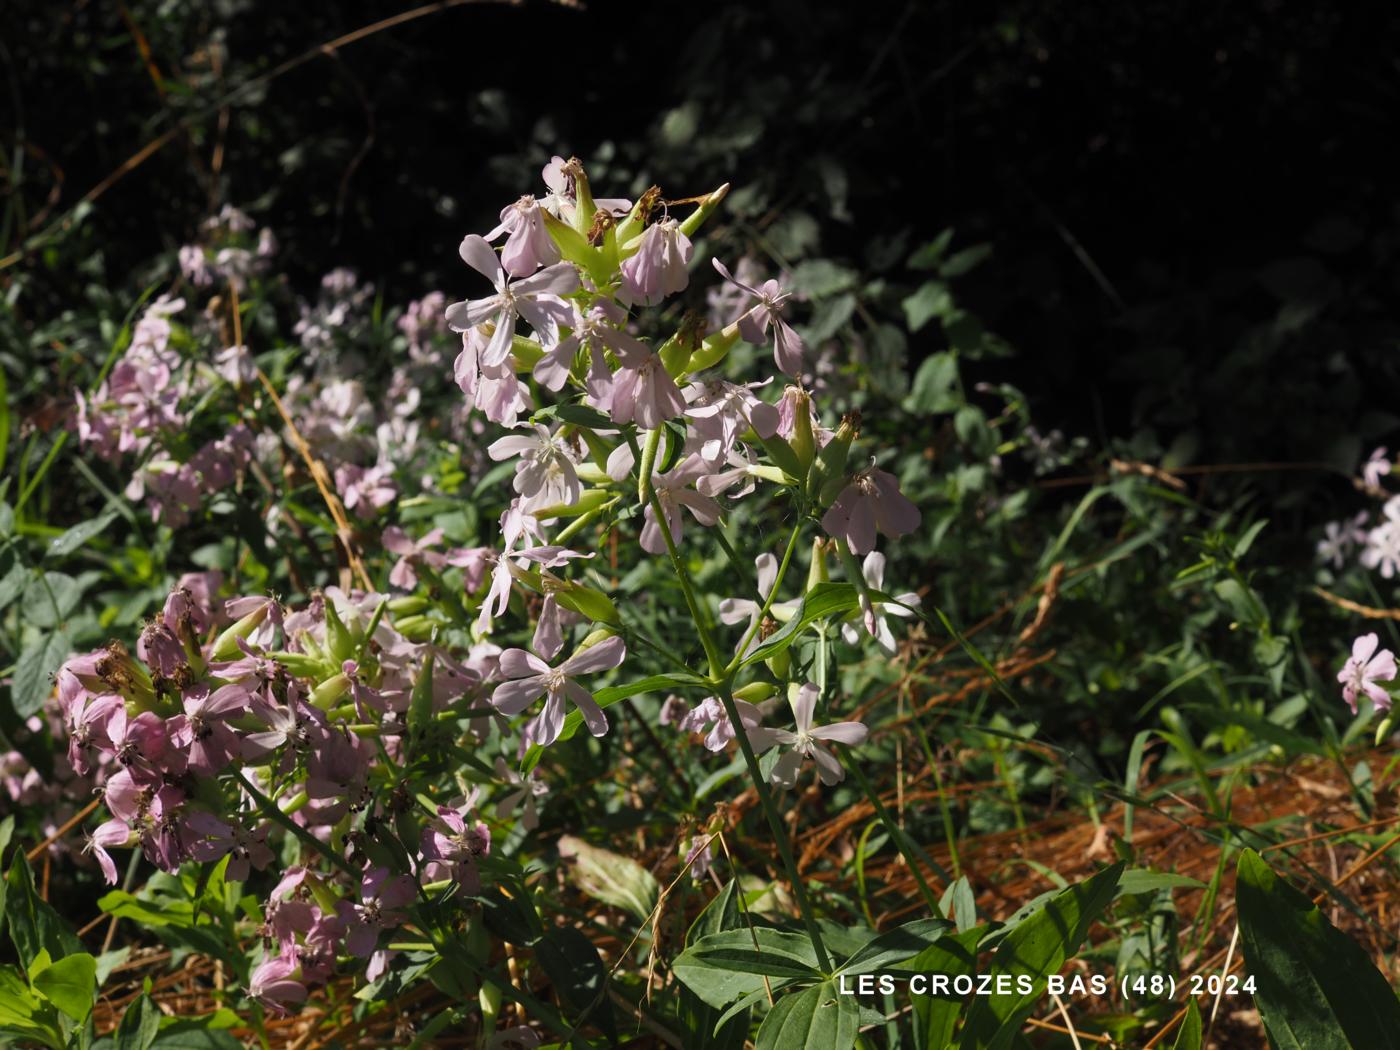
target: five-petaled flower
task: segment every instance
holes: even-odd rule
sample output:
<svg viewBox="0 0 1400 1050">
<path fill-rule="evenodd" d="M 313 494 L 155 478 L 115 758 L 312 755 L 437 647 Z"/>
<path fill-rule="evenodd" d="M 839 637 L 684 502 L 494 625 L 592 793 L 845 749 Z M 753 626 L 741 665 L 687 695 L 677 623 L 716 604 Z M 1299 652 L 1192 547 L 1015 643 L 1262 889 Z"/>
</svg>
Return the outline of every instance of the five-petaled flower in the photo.
<svg viewBox="0 0 1400 1050">
<path fill-rule="evenodd" d="M 1343 685 L 1343 697 L 1353 713 L 1357 713 L 1357 697 L 1364 692 L 1378 710 L 1389 710 L 1392 703 L 1390 694 L 1378 682 L 1395 680 L 1397 672 L 1397 664 L 1393 653 L 1389 649 L 1377 652 L 1379 640 L 1375 632 L 1357 637 L 1354 641 L 1351 656 L 1337 675 L 1337 680 Z"/>
<path fill-rule="evenodd" d="M 590 692 L 573 679 L 577 676 L 611 669 L 620 665 L 627 654 L 623 638 L 612 636 L 587 648 L 577 651 L 556 668 L 525 650 L 508 648 L 499 657 L 500 672 L 507 680 L 496 686 L 490 702 L 505 716 L 517 715 L 542 695 L 546 697 L 545 707 L 532 722 L 529 730 L 534 742 L 547 747 L 557 739 L 563 727 L 565 696 L 577 707 L 593 736 L 604 736 L 608 730 L 607 717 Z"/>
<path fill-rule="evenodd" d="M 791 704 L 797 731 L 763 727 L 747 730 L 755 750 L 761 751 L 779 745 L 790 748 L 773 766 L 770 776 L 771 782 L 786 788 L 794 786 L 803 763 L 809 758 L 815 762 L 821 782 L 829 786 L 844 780 L 845 770 L 838 758 L 820 744 L 823 740 L 855 746 L 863 742 L 868 734 L 867 726 L 859 722 L 847 721 L 819 726 L 812 724 L 819 692 L 815 684 L 807 683 L 801 686 Z"/>
</svg>

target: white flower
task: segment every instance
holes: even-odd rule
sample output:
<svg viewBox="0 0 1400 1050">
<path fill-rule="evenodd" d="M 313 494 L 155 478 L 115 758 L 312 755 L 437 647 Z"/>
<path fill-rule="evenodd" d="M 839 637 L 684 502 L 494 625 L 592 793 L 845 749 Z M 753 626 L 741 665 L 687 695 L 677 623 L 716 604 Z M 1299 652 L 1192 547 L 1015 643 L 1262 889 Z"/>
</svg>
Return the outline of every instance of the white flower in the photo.
<svg viewBox="0 0 1400 1050">
<path fill-rule="evenodd" d="M 494 689 L 491 701 L 497 710 L 507 716 L 517 715 L 542 695 L 546 697 L 544 708 L 527 729 L 533 740 L 543 746 L 551 745 L 562 731 L 564 719 L 564 700 L 566 696 L 579 710 L 593 736 L 604 736 L 608 730 L 608 719 L 588 690 L 574 680 L 574 676 L 606 670 L 619 666 L 627 654 L 623 638 L 614 636 L 575 653 L 555 669 L 538 657 L 521 649 L 508 649 L 499 656 L 500 675 L 511 680 L 503 682 Z"/>
<path fill-rule="evenodd" d="M 879 603 L 878 608 L 867 608 L 862 618 L 867 632 L 876 639 L 881 649 L 888 655 L 894 655 L 898 649 L 886 617 L 892 615 L 903 618 L 911 618 L 916 614 L 902 605 L 918 606 L 922 602 L 918 594 L 907 592 L 894 597 L 901 605 L 890 605 Z M 884 554 L 872 550 L 865 558 L 862 566 L 864 579 L 871 590 L 882 591 L 886 560 Z M 860 635 L 854 623 L 844 623 L 842 627 L 842 636 L 850 644 L 859 645 Z"/>
<path fill-rule="evenodd" d="M 791 702 L 797 732 L 777 729 L 757 728 L 749 731 L 749 737 L 756 751 L 763 751 L 775 745 L 787 746 L 792 749 L 778 759 L 770 775 L 771 782 L 785 788 L 794 786 L 804 761 L 809 757 L 816 763 L 819 776 L 823 783 L 829 786 L 844 780 L 845 770 L 835 755 L 820 745 L 818 741 L 833 741 L 854 746 L 863 742 L 869 733 L 867 727 L 859 722 L 849 721 L 820 726 L 812 725 L 818 694 L 817 686 L 806 682 Z"/>
<path fill-rule="evenodd" d="M 720 601 L 719 614 L 721 622 L 727 625 L 740 624 L 746 617 L 748 622 L 740 642 L 741 649 L 735 649 L 744 656 L 760 642 L 759 632 L 755 629 L 762 603 L 748 599 L 728 598 Z M 778 563 L 773 554 L 764 552 L 755 559 L 758 591 L 765 602 L 773 589 L 777 577 Z M 770 606 L 770 613 L 790 612 L 797 607 L 798 602 L 790 601 Z"/>
<path fill-rule="evenodd" d="M 558 426 L 552 431 L 546 426 L 535 423 L 532 434 L 513 434 L 500 438 L 489 446 L 487 451 L 491 459 L 499 461 L 518 455 L 522 457 L 517 467 L 513 488 L 522 498 L 521 509 L 528 512 L 544 507 L 563 505 L 570 506 L 578 502 L 581 490 L 572 450 L 560 436 Z"/>
</svg>

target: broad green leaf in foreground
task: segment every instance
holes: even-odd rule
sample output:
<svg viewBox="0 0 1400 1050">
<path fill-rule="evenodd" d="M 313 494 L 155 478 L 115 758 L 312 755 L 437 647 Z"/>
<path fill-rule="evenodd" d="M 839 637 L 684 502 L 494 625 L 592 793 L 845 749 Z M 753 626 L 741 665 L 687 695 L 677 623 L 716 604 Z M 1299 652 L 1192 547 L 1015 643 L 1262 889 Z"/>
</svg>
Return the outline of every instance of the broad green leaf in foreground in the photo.
<svg viewBox="0 0 1400 1050">
<path fill-rule="evenodd" d="M 1048 975 L 1058 973 L 1065 961 L 1076 953 L 1089 928 L 1113 900 L 1125 866 L 1120 862 L 1056 894 L 1001 941 L 994 955 L 991 968 L 992 977 L 1029 975 L 1035 983 L 1031 993 L 979 997 L 971 1007 L 960 1044 L 961 1050 L 1005 1050 L 1012 1045 L 1025 1020 L 1041 1000 Z"/>
<path fill-rule="evenodd" d="M 859 1029 L 860 1008 L 854 996 L 839 994 L 833 982 L 825 982 L 787 996 L 777 1002 L 760 1027 L 756 1040 L 757 1050 L 807 1050 L 814 1047 L 823 1050 L 851 1050 Z"/>
<path fill-rule="evenodd" d="M 1272 1044 L 1280 1050 L 1342 1050 L 1353 1047 L 1381 1050 L 1400 1047 L 1400 999 L 1360 946 L 1332 925 L 1311 900 L 1278 877 L 1255 851 L 1244 850 L 1237 865 L 1236 897 L 1242 944 L 1248 971 L 1258 984 L 1255 999 Z"/>
</svg>

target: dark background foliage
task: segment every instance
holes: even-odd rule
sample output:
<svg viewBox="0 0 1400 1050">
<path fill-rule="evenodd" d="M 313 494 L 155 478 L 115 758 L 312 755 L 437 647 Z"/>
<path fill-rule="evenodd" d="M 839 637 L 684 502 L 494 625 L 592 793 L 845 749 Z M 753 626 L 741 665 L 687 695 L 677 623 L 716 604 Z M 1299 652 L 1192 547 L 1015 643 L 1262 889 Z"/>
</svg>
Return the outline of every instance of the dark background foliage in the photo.
<svg viewBox="0 0 1400 1050">
<path fill-rule="evenodd" d="M 102 195 L 78 226 L 0 273 L 23 318 L 37 324 L 101 290 L 130 299 L 152 257 L 187 240 L 218 203 L 238 203 L 279 233 L 289 273 L 310 290 L 319 274 L 343 264 L 378 282 L 391 302 L 463 283 L 454 247 L 464 232 L 488 228 L 501 204 L 536 185 L 538 167 L 555 151 L 587 158 L 597 185 L 632 193 L 655 181 L 676 197 L 733 179 L 732 230 L 780 258 L 831 258 L 878 278 L 947 226 L 961 243 L 990 242 L 995 256 L 959 284 L 960 297 L 1019 353 L 976 368 L 1024 388 L 1043 423 L 1175 462 L 1323 461 L 1347 469 L 1395 427 L 1397 246 L 1400 225 L 1388 155 L 1400 82 L 1393 57 L 1397 16 L 1377 5 L 954 3 L 718 3 L 466 4 L 397 26 L 300 65 L 219 107 L 228 90 L 321 43 L 402 10 L 390 3 L 15 3 L 6 4 L 0 122 L 7 174 L 6 251 L 44 227 L 33 221 L 62 173 L 54 218 L 151 140 L 184 119 L 189 128 Z M 1348 488 L 1323 472 L 1250 478 L 1256 489 L 1328 516 Z M 909 369 L 939 344 L 929 328 L 908 343 Z"/>
</svg>

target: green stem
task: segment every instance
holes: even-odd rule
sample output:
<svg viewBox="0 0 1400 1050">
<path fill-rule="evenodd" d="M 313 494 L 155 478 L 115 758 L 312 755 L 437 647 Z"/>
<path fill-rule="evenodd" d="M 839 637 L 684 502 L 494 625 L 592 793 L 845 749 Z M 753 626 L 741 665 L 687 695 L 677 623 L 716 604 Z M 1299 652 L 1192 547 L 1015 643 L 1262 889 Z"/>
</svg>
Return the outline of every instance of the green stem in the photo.
<svg viewBox="0 0 1400 1050">
<path fill-rule="evenodd" d="M 726 674 L 732 674 L 737 668 L 757 632 L 761 629 L 762 624 L 773 604 L 784 578 L 801 532 L 801 520 L 792 530 L 776 576 L 768 594 L 763 597 L 762 604 L 751 626 L 743 639 L 735 656 L 726 669 Z"/>
<path fill-rule="evenodd" d="M 354 877 L 358 878 L 358 874 L 347 861 L 288 817 L 279 806 L 264 794 L 240 771 L 235 770 L 233 776 L 247 792 L 264 815 L 290 832 L 302 843 L 321 855 L 334 866 Z"/>
<path fill-rule="evenodd" d="M 940 765 L 935 756 L 924 730 L 916 716 L 913 721 L 914 726 L 927 760 L 934 776 L 946 842 L 949 849 L 951 863 L 955 877 L 961 877 L 960 862 L 956 841 L 955 827 L 948 802 Z"/>
<path fill-rule="evenodd" d="M 807 933 L 812 943 L 821 971 L 830 973 L 832 967 L 792 852 L 787 831 L 778 812 L 738 711 L 729 686 L 725 681 L 717 691 L 738 741 L 776 843 Z"/>
<path fill-rule="evenodd" d="M 916 880 L 927 905 L 935 917 L 942 914 L 935 896 L 918 865 L 918 859 L 910 848 L 904 832 L 891 817 L 874 788 L 857 762 L 852 760 L 847 748 L 842 748 L 845 768 L 855 776 L 875 810 L 877 816 L 894 842 Z"/>
<path fill-rule="evenodd" d="M 658 529 L 662 536 L 707 657 L 711 677 L 717 682 L 722 679 L 724 663 L 710 631 L 708 623 L 669 529 L 669 524 L 659 498 L 654 490 L 648 485 L 649 503 L 657 521 Z"/>
</svg>

